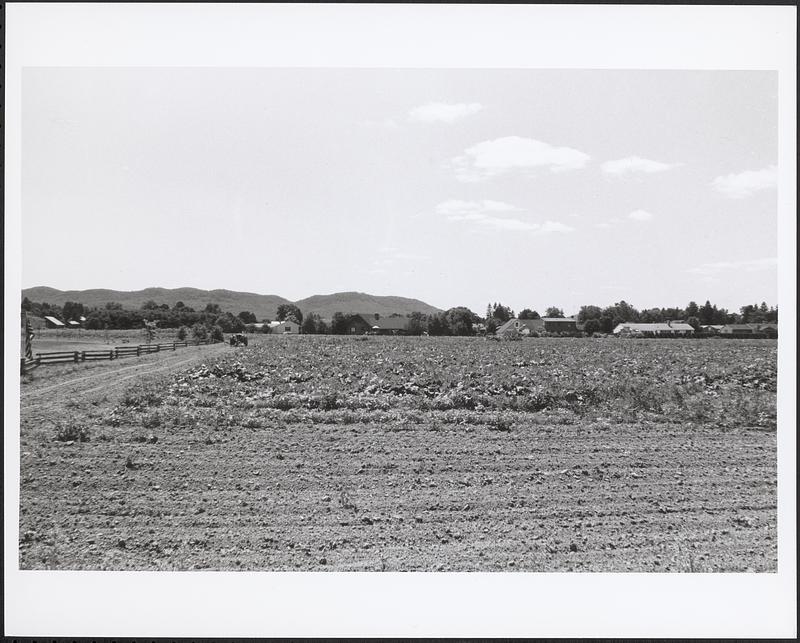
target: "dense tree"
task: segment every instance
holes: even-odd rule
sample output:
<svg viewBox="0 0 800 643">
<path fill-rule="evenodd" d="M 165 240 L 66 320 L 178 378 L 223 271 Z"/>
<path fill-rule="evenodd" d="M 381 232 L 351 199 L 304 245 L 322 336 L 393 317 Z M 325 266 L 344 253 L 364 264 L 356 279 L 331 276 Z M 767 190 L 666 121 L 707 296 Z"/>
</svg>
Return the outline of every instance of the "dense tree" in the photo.
<svg viewBox="0 0 800 643">
<path fill-rule="evenodd" d="M 245 327 L 244 322 L 238 317 L 229 312 L 227 312 L 220 315 L 216 318 L 216 325 L 220 327 L 224 333 L 239 333 L 243 331 Z"/>
<path fill-rule="evenodd" d="M 205 308 L 204 312 L 209 314 L 218 315 L 222 312 L 219 304 L 213 303 L 208 303 Z"/>
<path fill-rule="evenodd" d="M 472 311 L 465 307 L 454 307 L 445 312 L 445 316 L 447 325 L 452 335 L 463 336 L 474 335 L 473 324 L 476 319 L 476 315 Z"/>
<path fill-rule="evenodd" d="M 593 319 L 598 319 L 602 316 L 603 312 L 602 308 L 598 306 L 592 305 L 585 305 L 580 308 L 577 318 L 578 322 L 582 323 L 588 320 Z"/>
<path fill-rule="evenodd" d="M 685 317 L 699 317 L 700 311 L 697 303 L 693 301 L 690 301 L 685 310 Z"/>
<path fill-rule="evenodd" d="M 615 323 L 615 319 L 610 315 L 604 312 L 598 321 L 600 325 L 600 330 L 605 333 L 611 333 L 618 322 Z"/>
<path fill-rule="evenodd" d="M 105 309 L 110 311 L 117 310 L 121 311 L 123 308 L 122 304 L 117 302 L 109 302 L 105 304 Z"/>
<path fill-rule="evenodd" d="M 299 308 L 293 304 L 282 304 L 278 306 L 276 313 L 276 319 L 279 321 L 291 320 L 298 324 L 302 324 L 303 319 L 303 315 Z"/>
<path fill-rule="evenodd" d="M 223 330 L 219 325 L 214 325 L 211 332 L 211 340 L 215 342 L 220 342 L 224 341 L 224 337 Z M 233 317 L 233 315 L 230 316 Z"/>
<path fill-rule="evenodd" d="M 193 326 L 192 330 L 193 336 L 196 340 L 202 341 L 208 338 L 209 329 L 206 325 L 201 323 L 198 323 Z"/>
<path fill-rule="evenodd" d="M 426 329 L 426 322 L 425 315 L 420 312 L 416 311 L 411 313 L 407 326 L 407 333 L 410 335 L 421 335 Z"/>
<path fill-rule="evenodd" d="M 247 311 L 241 311 L 237 316 L 243 323 L 248 324 L 252 324 L 257 323 L 257 319 L 254 313 Z"/>
<path fill-rule="evenodd" d="M 686 321 L 695 331 L 699 330 L 701 326 L 700 319 L 696 316 L 690 316 Z"/>
<path fill-rule="evenodd" d="M 183 341 L 186 339 L 187 335 L 187 331 L 186 327 L 182 326 L 178 329 L 177 336 L 178 341 Z"/>
<path fill-rule="evenodd" d="M 699 316 L 700 321 L 702 325 L 710 325 L 714 323 L 714 309 L 708 299 L 705 303 L 700 309 Z"/>
<path fill-rule="evenodd" d="M 529 319 L 538 319 L 541 317 L 537 311 L 526 308 L 518 313 L 518 319 L 524 320 Z"/>
<path fill-rule="evenodd" d="M 322 321 L 319 315 L 313 313 L 309 313 L 305 318 L 302 323 L 301 328 L 302 333 L 307 334 L 317 334 L 319 331 L 319 325 Z"/>
<path fill-rule="evenodd" d="M 584 325 L 584 332 L 590 335 L 601 330 L 601 326 L 600 321 L 596 318 L 591 318 L 586 321 Z"/>
<path fill-rule="evenodd" d="M 63 307 L 62 312 L 65 321 L 72 320 L 78 320 L 82 316 L 84 316 L 85 308 L 83 304 L 69 301 L 66 301 Z"/>
<path fill-rule="evenodd" d="M 494 303 L 491 307 L 491 315 L 487 315 L 487 319 L 492 318 L 503 324 L 514 317 L 514 311 L 510 307 L 501 305 L 503 304 Z M 487 307 L 487 313 L 490 311 Z"/>
<path fill-rule="evenodd" d="M 639 321 L 646 323 L 658 323 L 664 321 L 664 317 L 660 308 L 656 308 L 642 310 L 639 316 Z"/>
<path fill-rule="evenodd" d="M 159 304 L 153 300 L 148 300 L 141 305 L 141 309 L 149 311 L 150 310 L 155 310 L 160 308 Z"/>
<path fill-rule="evenodd" d="M 436 313 L 428 316 L 427 323 L 427 332 L 433 336 L 442 336 L 451 335 L 446 311 L 441 313 Z"/>
<path fill-rule="evenodd" d="M 348 330 L 348 318 L 343 312 L 335 312 L 332 318 L 330 326 L 330 331 L 332 334 L 341 335 L 347 334 Z"/>
<path fill-rule="evenodd" d="M 564 318 L 565 316 L 563 310 L 559 308 L 555 307 L 548 307 L 545 313 L 545 317 L 552 318 Z"/>
</svg>

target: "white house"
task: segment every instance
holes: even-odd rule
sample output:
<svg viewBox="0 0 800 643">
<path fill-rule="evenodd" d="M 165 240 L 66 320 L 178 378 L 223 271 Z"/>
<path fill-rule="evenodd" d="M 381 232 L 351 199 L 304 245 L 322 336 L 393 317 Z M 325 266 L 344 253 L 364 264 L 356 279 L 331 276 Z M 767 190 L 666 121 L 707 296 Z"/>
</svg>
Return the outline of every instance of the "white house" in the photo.
<svg viewBox="0 0 800 643">
<path fill-rule="evenodd" d="M 299 334 L 300 330 L 300 325 L 295 322 L 290 320 L 284 321 L 274 321 L 269 324 L 272 334 Z"/>
</svg>

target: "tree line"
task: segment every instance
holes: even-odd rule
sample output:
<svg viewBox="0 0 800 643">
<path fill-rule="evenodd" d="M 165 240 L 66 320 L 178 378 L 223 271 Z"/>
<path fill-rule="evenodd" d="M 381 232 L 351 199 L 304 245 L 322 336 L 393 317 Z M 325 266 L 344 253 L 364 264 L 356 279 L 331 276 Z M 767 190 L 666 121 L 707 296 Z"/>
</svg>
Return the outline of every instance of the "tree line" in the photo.
<svg viewBox="0 0 800 643">
<path fill-rule="evenodd" d="M 120 303 L 110 302 L 102 307 L 89 308 L 78 302 L 67 302 L 62 306 L 31 302 L 27 297 L 22 300 L 22 309 L 36 316 L 52 316 L 65 321 L 85 318 L 84 328 L 97 330 L 142 328 L 145 320 L 156 321 L 159 328 L 201 328 L 210 333 L 217 327 L 224 333 L 255 332 L 258 321 L 255 314 L 249 311 L 242 311 L 237 314 L 222 311 L 219 304 L 208 303 L 203 310 L 197 311 L 180 301 L 171 306 L 147 300 L 139 309 L 125 309 Z M 742 306 L 737 314 L 707 302 L 701 306 L 693 301 L 684 307 L 638 309 L 623 300 L 610 306 L 582 305 L 575 317 L 587 335 L 597 332 L 610 333 L 617 324 L 625 322 L 660 322 L 683 320 L 697 329 L 704 325 L 778 322 L 778 308 L 762 303 Z M 563 310 L 554 306 L 547 308 L 542 316 L 534 309 L 524 308 L 517 315 L 511 307 L 495 302 L 487 305 L 485 316 L 481 317 L 466 307 L 460 306 L 433 314 L 414 312 L 406 316 L 405 333 L 411 335 L 464 336 L 483 331 L 490 334 L 510 319 L 565 318 Z M 349 334 L 354 313 L 336 312 L 329 321 L 314 313 L 304 315 L 295 304 L 280 304 L 274 317 L 278 321 L 294 321 L 305 334 Z M 263 319 L 262 332 L 270 332 L 269 319 Z"/>
</svg>

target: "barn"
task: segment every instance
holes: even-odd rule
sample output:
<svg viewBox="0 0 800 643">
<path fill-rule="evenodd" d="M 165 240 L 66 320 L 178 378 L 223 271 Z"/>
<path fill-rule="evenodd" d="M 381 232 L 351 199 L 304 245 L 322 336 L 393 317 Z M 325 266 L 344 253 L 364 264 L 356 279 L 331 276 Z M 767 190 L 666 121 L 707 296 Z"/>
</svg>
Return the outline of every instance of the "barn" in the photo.
<svg viewBox="0 0 800 643">
<path fill-rule="evenodd" d="M 405 334 L 408 323 L 408 318 L 401 316 L 380 317 L 377 313 L 370 316 L 360 315 L 364 321 L 372 324 L 371 333 L 379 335 L 392 335 Z"/>
<path fill-rule="evenodd" d="M 545 330 L 545 325 L 543 319 L 522 319 L 512 318 L 500 326 L 496 331 L 496 335 L 519 334 L 525 336 L 536 335 Z"/>
<path fill-rule="evenodd" d="M 523 319 L 513 318 L 506 322 L 497 329 L 496 334 L 500 335 L 507 334 L 519 334 L 525 336 L 531 335 L 535 336 L 543 332 L 550 333 L 575 335 L 579 330 L 577 321 L 574 317 L 562 318 L 545 317 L 534 319 Z"/>
<path fill-rule="evenodd" d="M 50 316 L 43 316 L 46 323 L 46 327 L 51 329 L 54 328 L 61 329 L 65 328 L 65 324 L 61 321 L 54 317 Z"/>
</svg>

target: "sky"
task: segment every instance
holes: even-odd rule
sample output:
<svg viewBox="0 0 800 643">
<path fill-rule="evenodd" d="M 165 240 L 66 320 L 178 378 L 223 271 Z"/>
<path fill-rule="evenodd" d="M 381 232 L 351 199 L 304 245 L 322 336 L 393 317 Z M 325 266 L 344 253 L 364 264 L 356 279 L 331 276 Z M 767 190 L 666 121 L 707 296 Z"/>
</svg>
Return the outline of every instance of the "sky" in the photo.
<svg viewBox="0 0 800 643">
<path fill-rule="evenodd" d="M 22 73 L 22 285 L 64 289 L 172 287 L 222 288 L 283 296 L 292 300 L 340 291 L 413 297 L 443 309 L 463 304 L 482 315 L 490 301 L 540 311 L 554 305 L 572 315 L 584 304 L 608 305 L 623 299 L 641 309 L 706 301 L 734 310 L 745 304 L 777 301 L 777 73 L 766 71 L 705 71 L 283 68 L 27 68 Z"/>
</svg>

